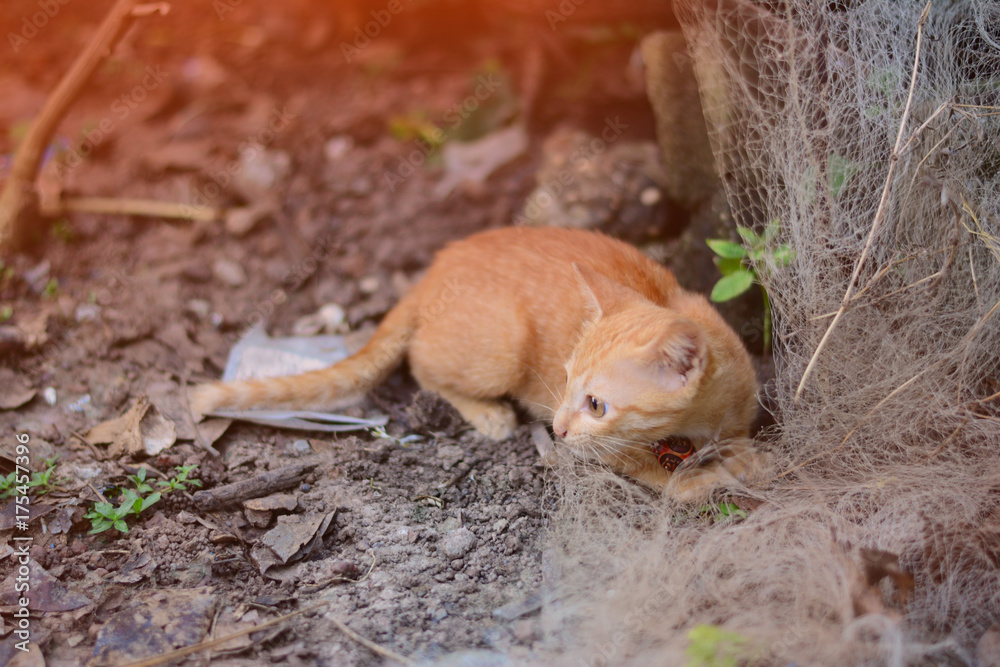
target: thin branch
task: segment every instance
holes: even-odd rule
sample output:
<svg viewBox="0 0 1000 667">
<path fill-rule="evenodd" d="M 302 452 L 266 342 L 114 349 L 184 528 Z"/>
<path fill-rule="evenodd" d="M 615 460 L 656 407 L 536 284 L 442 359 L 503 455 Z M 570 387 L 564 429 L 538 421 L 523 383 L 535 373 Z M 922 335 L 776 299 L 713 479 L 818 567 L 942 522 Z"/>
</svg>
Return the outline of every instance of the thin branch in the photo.
<svg viewBox="0 0 1000 667">
<path fill-rule="evenodd" d="M 107 15 L 86 47 L 63 77 L 34 120 L 14 156 L 10 174 L 0 195 L 0 252 L 6 252 L 26 239 L 26 228 L 37 205 L 37 195 L 34 190 L 34 183 L 41 160 L 54 132 L 70 107 L 100 63 L 110 54 L 114 46 L 130 25 L 135 15 L 137 0 L 118 0 Z M 163 11 L 161 5 L 155 5 L 156 9 Z"/>
<path fill-rule="evenodd" d="M 220 209 L 213 207 L 145 199 L 128 198 L 80 197 L 63 198 L 53 213 L 58 214 L 76 212 L 118 215 L 129 215 L 189 220 L 199 222 L 208 222 L 219 219 L 221 215 Z"/>
<path fill-rule="evenodd" d="M 922 11 L 917 26 L 916 44 L 914 62 L 908 95 L 890 162 L 881 198 L 865 246 L 853 272 L 839 310 L 823 336 L 806 367 L 795 394 L 794 401 L 798 402 L 804 389 L 805 385 L 815 366 L 834 329 L 845 312 L 853 294 L 855 286 L 876 234 L 884 219 L 895 170 L 899 160 L 900 152 L 913 101 L 921 51 L 923 28 L 929 14 L 932 2 L 928 2 Z"/>
<path fill-rule="evenodd" d="M 325 601 L 273 619 L 257 625 L 239 630 L 221 637 L 201 642 L 197 644 L 166 652 L 155 656 L 124 664 L 118 667 L 153 667 L 224 644 L 232 640 L 279 624 L 294 617 L 319 609 L 328 605 L 330 601 Z"/>
</svg>

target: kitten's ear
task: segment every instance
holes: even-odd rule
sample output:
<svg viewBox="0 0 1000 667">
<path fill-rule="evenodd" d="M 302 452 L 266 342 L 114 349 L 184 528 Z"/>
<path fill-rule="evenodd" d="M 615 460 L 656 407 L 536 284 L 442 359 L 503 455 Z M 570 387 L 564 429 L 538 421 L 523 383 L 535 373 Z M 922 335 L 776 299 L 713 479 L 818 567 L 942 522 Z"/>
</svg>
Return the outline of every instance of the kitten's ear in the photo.
<svg viewBox="0 0 1000 667">
<path fill-rule="evenodd" d="M 581 290 L 586 302 L 587 310 L 595 319 L 619 310 L 622 306 L 644 299 L 641 295 L 629 288 L 624 286 L 585 266 L 574 262 L 572 265 L 577 275 Z"/>
<path fill-rule="evenodd" d="M 679 391 L 697 381 L 705 370 L 708 352 L 707 341 L 704 333 L 699 326 L 689 320 L 679 320 L 671 325 L 669 329 L 651 345 L 650 353 L 654 356 L 654 361 L 659 367 L 662 383 L 667 391 Z"/>
</svg>

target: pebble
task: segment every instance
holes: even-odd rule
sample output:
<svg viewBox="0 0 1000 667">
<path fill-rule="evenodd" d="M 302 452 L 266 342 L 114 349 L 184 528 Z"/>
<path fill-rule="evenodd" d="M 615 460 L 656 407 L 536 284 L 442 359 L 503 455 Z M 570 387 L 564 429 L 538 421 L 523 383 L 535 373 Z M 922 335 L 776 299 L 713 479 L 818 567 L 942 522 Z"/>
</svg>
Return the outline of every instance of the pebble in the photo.
<svg viewBox="0 0 1000 667">
<path fill-rule="evenodd" d="M 641 203 L 646 206 L 653 206 L 661 200 L 662 194 L 658 188 L 652 187 L 647 187 L 640 193 L 639 198 Z"/>
<path fill-rule="evenodd" d="M 358 284 L 359 291 L 366 295 L 371 295 L 379 289 L 380 281 L 377 276 L 368 276 L 361 279 Z"/>
<path fill-rule="evenodd" d="M 329 139 L 324 146 L 324 154 L 328 161 L 335 161 L 345 156 L 354 146 L 353 138 L 349 136 L 336 136 Z"/>
<path fill-rule="evenodd" d="M 255 202 L 265 198 L 272 192 L 278 184 L 286 178 L 290 171 L 291 165 L 291 159 L 288 153 L 278 150 L 247 150 L 240 153 L 241 168 L 233 175 L 232 184 L 237 191 L 245 197 L 248 201 Z"/>
<path fill-rule="evenodd" d="M 333 303 L 328 303 L 320 308 L 317 314 L 322 323 L 324 330 L 328 333 L 336 333 L 342 326 L 346 319 L 346 314 L 343 308 L 339 304 Z"/>
<path fill-rule="evenodd" d="M 201 299 L 192 299 L 187 302 L 187 310 L 200 319 L 205 319 L 211 314 L 211 305 L 207 300 Z"/>
<path fill-rule="evenodd" d="M 493 525 L 494 532 L 499 534 L 506 530 L 509 525 L 509 521 L 504 518 L 497 520 Z"/>
<path fill-rule="evenodd" d="M 50 406 L 55 406 L 57 402 L 57 395 L 56 390 L 52 387 L 47 387 L 42 391 L 43 401 Z"/>
<path fill-rule="evenodd" d="M 100 316 L 101 312 L 101 308 L 99 305 L 90 303 L 80 303 L 75 310 L 74 317 L 76 322 L 80 323 L 97 320 Z"/>
<path fill-rule="evenodd" d="M 246 283 L 247 277 L 245 272 L 239 264 L 232 260 L 224 258 L 220 258 L 215 261 L 212 266 L 212 272 L 218 280 L 230 287 L 239 287 Z"/>
<path fill-rule="evenodd" d="M 184 267 L 181 274 L 187 280 L 194 283 L 206 283 L 210 281 L 212 276 L 212 268 L 199 262 L 193 262 Z"/>
<path fill-rule="evenodd" d="M 444 536 L 439 544 L 439 548 L 450 560 L 458 559 L 464 556 L 468 553 L 476 546 L 478 539 L 472 531 L 465 527 L 459 528 Z"/>
<path fill-rule="evenodd" d="M 311 450 L 311 445 L 307 440 L 301 439 L 293 442 L 292 445 L 292 450 L 298 454 L 308 454 Z"/>
<path fill-rule="evenodd" d="M 365 196 L 371 193 L 373 186 L 371 179 L 365 176 L 359 176 L 352 181 L 349 185 L 349 193 L 354 196 L 361 197 Z"/>
</svg>

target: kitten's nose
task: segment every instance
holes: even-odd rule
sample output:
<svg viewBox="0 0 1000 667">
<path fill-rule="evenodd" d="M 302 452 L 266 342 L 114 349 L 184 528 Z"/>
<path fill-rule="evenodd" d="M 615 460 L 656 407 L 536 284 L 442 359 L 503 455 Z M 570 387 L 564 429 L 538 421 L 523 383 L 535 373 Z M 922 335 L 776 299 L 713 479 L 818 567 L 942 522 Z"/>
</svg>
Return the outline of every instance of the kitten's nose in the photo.
<svg viewBox="0 0 1000 667">
<path fill-rule="evenodd" d="M 561 413 L 557 413 L 553 423 L 553 430 L 555 435 L 560 438 L 565 438 L 568 432 L 568 429 L 565 424 L 565 420 Z"/>
</svg>

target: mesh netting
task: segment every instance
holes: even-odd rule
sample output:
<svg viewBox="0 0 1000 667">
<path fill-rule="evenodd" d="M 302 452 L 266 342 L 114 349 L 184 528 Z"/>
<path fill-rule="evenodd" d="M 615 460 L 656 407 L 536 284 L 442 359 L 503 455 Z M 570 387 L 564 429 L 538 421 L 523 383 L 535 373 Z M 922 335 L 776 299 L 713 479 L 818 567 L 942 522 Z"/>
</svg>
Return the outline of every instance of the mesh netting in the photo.
<svg viewBox="0 0 1000 667">
<path fill-rule="evenodd" d="M 761 664 L 850 664 L 971 663 L 984 630 L 1000 619 L 1000 171 L 1000 5 L 989 2 L 935 2 L 921 22 L 924 4 L 897 0 L 865 1 L 691 0 L 677 3 L 697 74 L 720 174 L 737 224 L 776 231 L 772 244 L 789 244 L 795 259 L 785 267 L 764 256 L 756 267 L 774 305 L 776 380 L 765 389 L 779 424 L 763 437 L 780 475 L 751 492 L 765 502 L 744 521 L 710 521 L 697 511 L 657 505 L 600 472 L 564 480 L 564 503 L 554 523 L 553 551 L 560 566 L 544 617 L 552 639 L 570 660 L 609 664 L 682 664 L 699 650 Z M 883 577 L 864 560 L 876 549 L 913 577 Z"/>
</svg>

